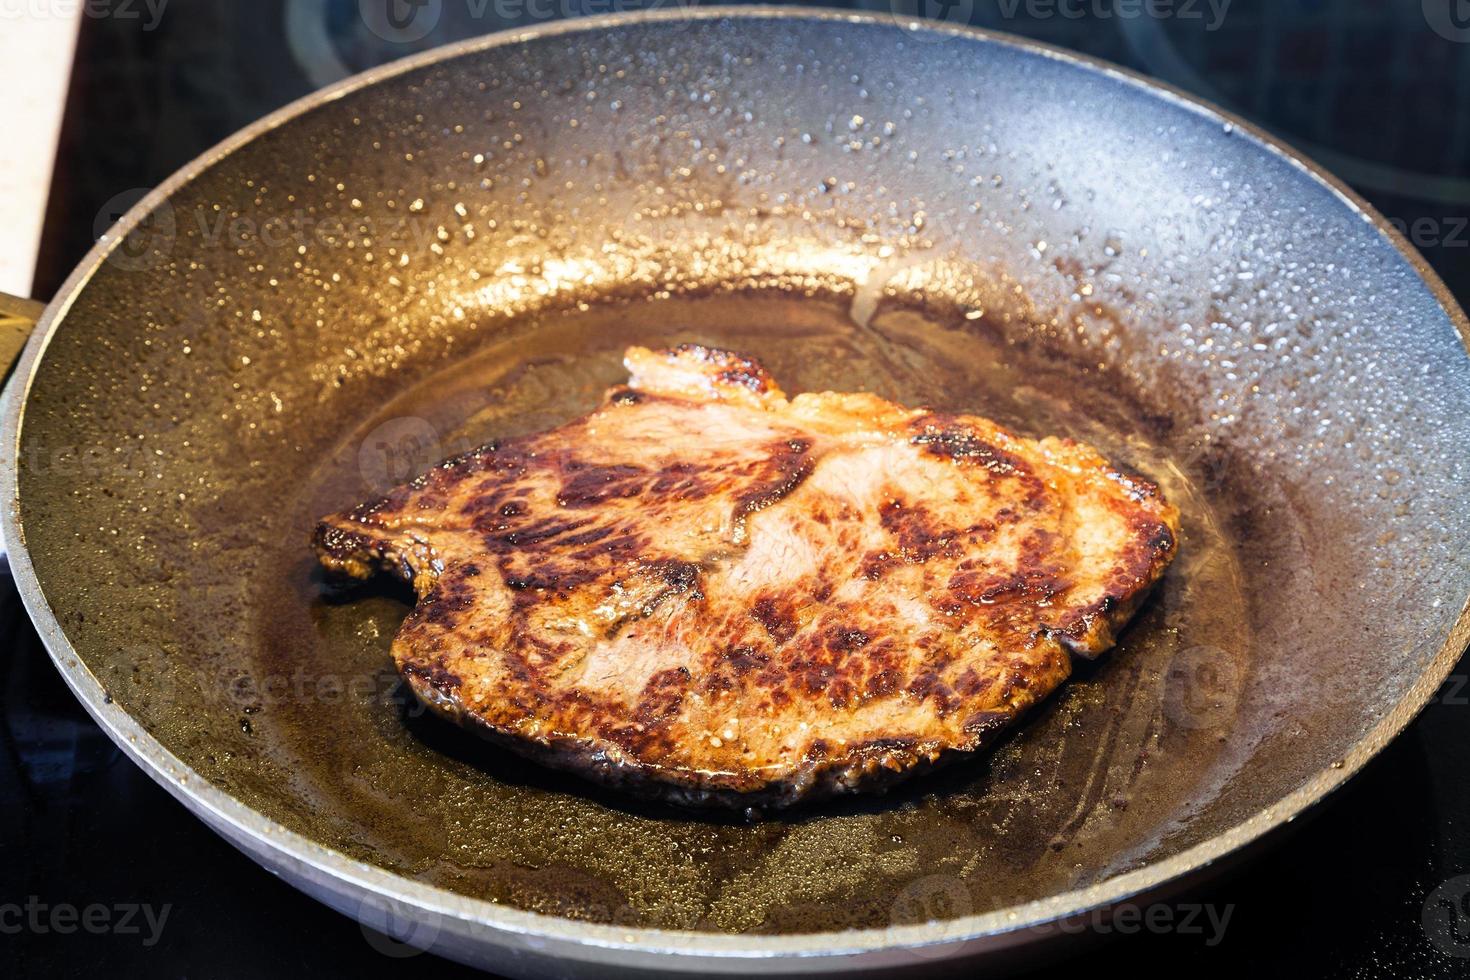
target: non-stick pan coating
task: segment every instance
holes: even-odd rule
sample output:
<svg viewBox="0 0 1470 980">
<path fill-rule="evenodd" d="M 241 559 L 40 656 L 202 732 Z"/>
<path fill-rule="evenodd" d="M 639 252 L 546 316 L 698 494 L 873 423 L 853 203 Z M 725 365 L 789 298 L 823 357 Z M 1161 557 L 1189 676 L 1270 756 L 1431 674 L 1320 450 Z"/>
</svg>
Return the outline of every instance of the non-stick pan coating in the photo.
<svg viewBox="0 0 1470 980">
<path fill-rule="evenodd" d="M 1470 364 L 1441 290 L 1339 191 L 1224 119 L 1096 67 L 981 35 L 914 33 L 891 20 L 756 15 L 598 21 L 470 47 L 289 115 L 173 187 L 170 201 L 70 291 L 28 388 L 18 455 L 20 581 L 33 574 L 57 622 L 52 649 L 90 670 L 109 700 L 178 759 L 184 795 L 209 785 L 328 850 L 459 896 L 618 929 L 597 941 L 659 945 L 643 928 L 785 935 L 914 925 L 905 942 L 1005 928 L 1005 910 L 1091 887 L 1012 923 L 1078 910 L 1120 873 L 1151 884 L 1265 828 L 1323 791 L 1401 724 L 1449 664 L 1443 649 L 1470 590 L 1465 455 L 1470 439 Z M 386 648 L 407 604 L 392 589 L 347 589 L 318 575 L 306 542 L 311 522 L 484 438 L 550 426 L 592 406 L 625 344 L 690 339 L 736 346 L 766 360 L 788 390 L 867 387 L 906 401 L 981 411 L 1033 433 L 1076 434 L 1161 481 L 1186 510 L 1184 556 L 1116 651 L 1080 676 L 994 754 L 877 798 L 759 820 L 704 818 L 630 802 L 521 764 L 423 718 L 395 685 Z M 451 912 L 495 925 L 496 908 L 451 903 Z M 882 946 L 875 933 L 840 942 Z"/>
</svg>

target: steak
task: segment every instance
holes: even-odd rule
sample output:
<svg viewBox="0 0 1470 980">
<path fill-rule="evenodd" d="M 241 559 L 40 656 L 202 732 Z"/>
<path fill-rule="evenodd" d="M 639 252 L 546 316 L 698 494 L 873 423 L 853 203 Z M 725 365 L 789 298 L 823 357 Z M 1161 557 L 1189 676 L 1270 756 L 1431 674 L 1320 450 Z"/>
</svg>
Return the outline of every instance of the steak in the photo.
<svg viewBox="0 0 1470 980">
<path fill-rule="evenodd" d="M 606 784 L 685 805 L 776 807 L 839 793 L 880 789 L 938 763 L 975 752 L 1069 677 L 1072 655 L 1091 658 L 1104 651 L 1176 554 L 1179 515 L 1153 484 L 1115 468 L 1090 447 L 1064 438 L 1023 439 L 980 417 L 905 408 L 868 393 L 807 393 L 788 399 L 758 363 L 739 354 L 690 345 L 668 350 L 629 349 L 624 361 L 632 376 L 589 415 L 545 433 L 497 441 L 441 464 L 382 498 L 320 521 L 313 542 L 325 567 L 359 578 L 386 571 L 411 583 L 418 600 L 392 645 L 396 665 L 416 696 L 432 710 L 534 760 Z"/>
</svg>

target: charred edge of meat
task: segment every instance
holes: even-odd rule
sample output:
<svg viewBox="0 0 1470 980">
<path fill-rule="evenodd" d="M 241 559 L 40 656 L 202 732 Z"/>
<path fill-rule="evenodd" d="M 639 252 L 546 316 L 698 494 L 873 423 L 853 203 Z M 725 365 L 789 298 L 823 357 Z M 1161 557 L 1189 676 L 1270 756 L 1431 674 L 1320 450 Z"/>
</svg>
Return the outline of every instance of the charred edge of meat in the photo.
<svg viewBox="0 0 1470 980">
<path fill-rule="evenodd" d="M 1108 594 L 1073 615 L 1065 626 L 1049 629 L 1045 631 L 1070 653 L 1090 661 L 1096 659 L 1115 644 L 1117 634 L 1125 628 L 1135 613 L 1160 586 L 1157 582 L 1126 599 L 1114 594 Z"/>
<path fill-rule="evenodd" d="M 1146 544 L 1128 553 L 1131 560 L 1121 573 L 1125 583 L 1145 581 L 1151 583 L 1145 588 L 1123 587 L 1121 591 L 1110 591 L 1084 608 L 1075 611 L 1064 624 L 1045 631 L 1071 653 L 1088 660 L 1094 660 L 1113 646 L 1117 636 L 1128 624 L 1136 613 L 1163 584 L 1162 571 L 1174 560 L 1179 544 L 1177 537 L 1166 523 L 1149 521 L 1136 523 L 1133 530 L 1147 533 Z"/>
<path fill-rule="evenodd" d="M 614 405 L 636 405 L 642 403 L 647 396 L 643 393 L 626 386 L 621 386 L 611 390 L 608 395 L 607 402 Z"/>
<path fill-rule="evenodd" d="M 383 572 L 410 584 L 414 578 L 412 567 L 403 557 L 392 552 L 384 540 L 365 531 L 357 531 L 323 520 L 317 524 L 313 534 L 313 546 L 320 557 L 321 563 L 330 571 L 356 579 L 370 579 L 375 573 Z"/>
<path fill-rule="evenodd" d="M 763 780 L 758 774 L 698 771 L 618 758 L 622 751 L 614 744 L 566 734 L 551 734 L 533 738 L 495 725 L 464 707 L 459 698 L 459 677 L 423 664 L 405 664 L 399 671 L 421 702 L 439 717 L 477 735 L 494 746 L 551 769 L 571 773 L 604 788 L 645 800 L 698 810 L 744 811 L 750 818 L 763 818 L 765 809 L 785 812 L 849 795 L 879 793 L 982 753 L 1035 706 L 1027 705 L 1020 710 L 978 712 L 962 725 L 968 740 L 961 744 L 948 744 L 906 736 L 886 737 L 880 735 L 836 751 L 819 739 L 799 770 Z"/>
<path fill-rule="evenodd" d="M 774 381 L 761 364 L 752 358 L 733 352 L 690 343 L 673 348 L 671 353 L 693 355 L 703 362 L 719 368 L 718 381 L 741 387 L 756 393 L 763 393 L 775 390 Z"/>
</svg>

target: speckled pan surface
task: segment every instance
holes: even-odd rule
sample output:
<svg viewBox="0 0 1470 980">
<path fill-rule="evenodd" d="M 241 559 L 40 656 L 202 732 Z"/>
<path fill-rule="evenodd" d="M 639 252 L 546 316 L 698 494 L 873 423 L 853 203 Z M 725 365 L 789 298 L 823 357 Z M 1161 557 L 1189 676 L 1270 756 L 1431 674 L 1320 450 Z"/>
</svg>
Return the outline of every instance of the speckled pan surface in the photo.
<svg viewBox="0 0 1470 980">
<path fill-rule="evenodd" d="M 1470 514 L 1465 505 L 1470 379 L 1462 314 L 1419 262 L 1348 194 L 1231 121 L 1117 72 L 999 37 L 905 27 L 890 18 L 760 11 L 592 20 L 469 44 L 354 83 L 275 116 L 167 184 L 84 264 L 52 308 L 7 395 L 6 534 L 18 583 L 68 681 L 130 754 L 251 855 L 351 914 L 375 895 L 451 955 L 524 974 L 590 962 L 656 969 L 749 969 L 748 956 L 789 957 L 788 971 L 922 965 L 1040 938 L 1032 926 L 1157 887 L 1244 844 L 1331 790 L 1410 719 L 1464 648 Z M 1124 640 L 993 753 L 881 797 L 750 822 L 642 806 L 521 764 L 422 718 L 394 683 L 386 649 L 407 605 L 391 590 L 346 590 L 319 577 L 307 541 L 312 522 L 481 439 L 554 426 L 594 405 L 626 344 L 687 340 L 733 346 L 762 358 L 790 390 L 868 388 L 901 401 L 979 412 L 1027 433 L 1075 434 L 1160 481 L 1185 512 L 1182 557 Z"/>
</svg>

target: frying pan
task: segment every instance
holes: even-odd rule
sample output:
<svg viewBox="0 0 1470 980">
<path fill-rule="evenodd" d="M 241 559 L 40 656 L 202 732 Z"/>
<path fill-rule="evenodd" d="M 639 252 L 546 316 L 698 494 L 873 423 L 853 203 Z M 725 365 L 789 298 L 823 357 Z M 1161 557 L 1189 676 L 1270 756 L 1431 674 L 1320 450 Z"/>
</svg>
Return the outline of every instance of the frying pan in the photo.
<svg viewBox="0 0 1470 980">
<path fill-rule="evenodd" d="M 65 680 L 119 746 L 218 832 L 267 868 L 337 909 L 448 956 L 513 975 L 918 970 L 1060 942 L 1123 904 L 1152 901 L 1292 821 L 1364 765 L 1422 708 L 1466 645 L 1470 509 L 1464 506 L 1470 399 L 1466 317 L 1412 249 L 1346 187 L 1243 122 L 1112 67 L 997 35 L 878 16 L 745 8 L 597 18 L 488 37 L 366 74 L 274 114 L 194 162 L 127 213 L 46 308 L 7 389 L 4 416 L 5 544 L 21 596 Z M 407 604 L 391 588 L 346 588 L 317 574 L 306 542 L 311 522 L 483 438 L 555 425 L 594 404 L 625 344 L 691 339 L 737 347 L 765 359 L 787 389 L 870 388 L 900 400 L 981 411 L 1024 430 L 1081 435 L 1163 483 L 1186 514 L 1182 557 L 1114 652 L 1078 675 L 995 752 L 889 794 L 750 821 L 644 806 L 514 761 L 425 719 L 394 684 L 386 648 Z"/>
</svg>

